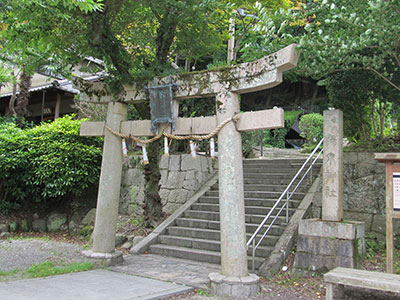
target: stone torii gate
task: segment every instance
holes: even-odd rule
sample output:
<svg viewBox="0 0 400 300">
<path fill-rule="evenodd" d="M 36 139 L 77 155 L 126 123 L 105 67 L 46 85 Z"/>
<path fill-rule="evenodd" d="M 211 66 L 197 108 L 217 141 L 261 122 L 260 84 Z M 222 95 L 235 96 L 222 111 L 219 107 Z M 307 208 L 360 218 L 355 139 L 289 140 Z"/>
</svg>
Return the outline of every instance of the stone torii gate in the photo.
<svg viewBox="0 0 400 300">
<path fill-rule="evenodd" d="M 258 276 L 248 274 L 246 240 L 243 180 L 241 131 L 280 128 L 284 126 L 283 110 L 278 108 L 268 110 L 240 113 L 238 123 L 230 122 L 218 132 L 220 225 L 221 239 L 221 274 L 210 274 L 213 291 L 218 294 L 228 294 L 253 295 L 258 292 Z M 124 91 L 117 97 L 111 95 L 102 81 L 81 84 L 81 100 L 108 105 L 107 122 L 86 122 L 81 125 L 81 136 L 105 136 L 94 232 L 92 249 L 86 254 L 92 257 L 108 259 L 118 258 L 115 249 L 115 237 L 121 179 L 122 161 L 121 138 L 111 133 L 106 126 L 125 135 L 140 136 L 153 136 L 150 120 L 127 121 L 127 104 L 148 101 L 145 91 L 134 86 L 124 87 Z M 199 72 L 154 79 L 149 85 L 164 85 L 172 82 L 178 85 L 174 93 L 174 100 L 195 98 L 216 97 L 217 116 L 193 118 L 177 118 L 177 109 L 175 109 L 175 135 L 195 135 L 208 134 L 224 121 L 233 117 L 241 111 L 238 99 L 240 94 L 272 88 L 282 82 L 282 73 L 296 66 L 299 54 L 295 52 L 296 45 L 292 44 L 275 53 L 252 62 L 246 63 L 216 71 Z"/>
</svg>

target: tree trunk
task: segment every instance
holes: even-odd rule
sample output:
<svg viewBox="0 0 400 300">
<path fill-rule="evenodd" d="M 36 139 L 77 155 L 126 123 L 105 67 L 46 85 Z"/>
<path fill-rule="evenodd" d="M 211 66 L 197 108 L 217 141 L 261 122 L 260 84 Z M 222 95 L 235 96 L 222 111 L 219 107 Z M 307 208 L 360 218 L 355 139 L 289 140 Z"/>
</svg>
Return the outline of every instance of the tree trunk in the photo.
<svg viewBox="0 0 400 300">
<path fill-rule="evenodd" d="M 147 148 L 149 163 L 144 169 L 146 183 L 145 184 L 144 199 L 145 223 L 146 227 L 150 227 L 154 225 L 154 221 L 159 220 L 162 215 L 162 208 L 161 199 L 159 195 L 160 183 L 159 184 L 161 177 L 159 168 L 160 154 L 162 142 L 160 140 L 150 144 Z M 169 52 L 175 36 L 177 21 L 177 12 L 175 7 L 170 7 L 160 21 L 160 25 L 157 30 L 156 45 L 156 58 L 159 65 L 156 69 L 156 73 L 160 73 L 163 71 L 163 67 L 167 66 Z M 149 103 L 146 105 L 137 105 L 136 107 L 138 112 L 143 119 L 151 119 Z"/>
<path fill-rule="evenodd" d="M 161 147 L 161 140 L 157 141 L 149 144 L 146 148 L 148 156 L 149 162 L 148 164 L 144 166 L 145 183 L 144 198 L 144 203 L 143 207 L 144 211 L 145 225 L 147 227 L 151 227 L 154 225 L 155 221 L 159 220 L 162 215 L 162 206 L 161 199 L 159 195 L 160 183 L 161 176 L 159 168 L 160 155 Z M 138 113 L 142 119 L 151 119 L 149 103 L 143 103 L 141 104 L 136 104 L 135 107 Z"/>
<path fill-rule="evenodd" d="M 362 131 L 361 131 L 362 133 L 362 137 L 360 137 L 364 140 L 368 140 L 369 138 L 368 134 L 367 136 L 367 131 L 364 124 L 362 124 L 361 127 Z"/>
<path fill-rule="evenodd" d="M 162 215 L 162 206 L 161 199 L 159 195 L 161 174 L 159 168 L 160 155 L 161 145 L 161 139 L 152 143 L 147 146 L 149 162 L 144 168 L 145 182 L 146 180 L 144 195 L 145 193 L 145 200 L 143 208 L 145 212 L 145 217 L 144 221 L 146 227 L 151 227 L 155 225 L 155 221 L 159 220 Z"/>
<path fill-rule="evenodd" d="M 378 101 L 378 114 L 380 123 L 379 134 L 379 139 L 383 139 L 383 137 L 385 122 L 384 123 L 386 115 L 386 113 L 385 115 L 386 109 L 386 104 L 381 102 L 382 101 Z"/>
<path fill-rule="evenodd" d="M 160 21 L 160 25 L 157 29 L 157 35 L 155 40 L 156 44 L 156 55 L 157 61 L 159 65 L 156 71 L 162 71 L 162 69 L 167 63 L 170 49 L 175 37 L 176 29 L 178 23 L 177 19 L 178 15 L 177 9 L 174 7 L 170 7 L 166 12 Z"/>
<path fill-rule="evenodd" d="M 91 44 L 93 48 L 97 50 L 100 57 L 108 58 L 118 72 L 110 71 L 111 76 L 115 76 L 120 82 L 113 82 L 113 85 L 118 85 L 128 84 L 132 77 L 130 72 L 131 66 L 131 58 L 124 46 L 116 37 L 111 29 L 114 18 L 111 17 L 110 12 L 114 11 L 114 15 L 122 7 L 117 1 L 107 0 L 103 2 L 106 8 L 103 12 L 93 13 L 92 20 Z M 144 168 L 145 181 L 144 202 L 145 225 L 150 228 L 162 215 L 162 208 L 161 199 L 159 195 L 160 184 L 159 182 L 161 178 L 159 168 L 161 140 L 147 145 L 147 151 L 149 162 Z M 175 37 L 178 20 L 179 11 L 175 6 L 165 7 L 165 13 L 162 15 L 158 15 L 158 10 L 152 9 L 159 23 L 156 34 L 155 42 L 156 46 L 156 55 L 157 65 L 154 69 L 157 75 L 161 74 L 168 65 L 168 57 L 170 49 Z M 150 108 L 149 103 L 134 105 L 137 111 L 142 119 L 150 119 Z M 112 91 L 117 90 L 118 86 L 113 86 Z M 149 4 L 151 7 L 151 0 Z"/>
<path fill-rule="evenodd" d="M 28 75 L 24 69 L 23 71 L 20 78 L 20 93 L 16 96 L 16 100 L 15 111 L 17 115 L 17 124 L 21 129 L 23 126 L 23 121 L 28 115 L 28 111 L 27 107 L 29 102 L 29 89 L 31 86 L 31 82 L 32 76 Z"/>
<path fill-rule="evenodd" d="M 375 136 L 376 137 L 378 137 L 377 126 L 376 128 L 375 111 L 375 104 L 374 100 L 371 100 L 370 109 L 370 114 L 373 128 Z"/>
</svg>

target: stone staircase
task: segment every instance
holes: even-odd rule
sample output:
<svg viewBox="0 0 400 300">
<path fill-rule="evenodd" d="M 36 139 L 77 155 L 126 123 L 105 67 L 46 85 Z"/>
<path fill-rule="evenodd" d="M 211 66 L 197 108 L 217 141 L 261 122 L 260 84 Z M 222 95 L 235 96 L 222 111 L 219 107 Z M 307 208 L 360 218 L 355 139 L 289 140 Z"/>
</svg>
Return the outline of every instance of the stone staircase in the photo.
<svg viewBox="0 0 400 300">
<path fill-rule="evenodd" d="M 150 246 L 150 253 L 210 263 L 220 264 L 220 246 L 218 190 L 217 182 L 186 210 L 159 235 L 156 243 Z M 247 240 L 250 238 L 276 201 L 302 165 L 305 159 L 277 159 L 271 160 L 261 159 L 243 160 L 244 180 L 245 212 Z M 256 252 L 255 267 L 257 270 L 270 254 L 287 224 L 283 213 L 277 220 Z M 306 194 L 311 185 L 311 176 L 316 178 L 321 167 L 321 162 L 317 162 L 312 171 L 292 197 L 289 206 L 289 216 L 293 215 L 297 207 Z M 248 249 L 249 265 L 251 267 L 251 249 Z"/>
</svg>

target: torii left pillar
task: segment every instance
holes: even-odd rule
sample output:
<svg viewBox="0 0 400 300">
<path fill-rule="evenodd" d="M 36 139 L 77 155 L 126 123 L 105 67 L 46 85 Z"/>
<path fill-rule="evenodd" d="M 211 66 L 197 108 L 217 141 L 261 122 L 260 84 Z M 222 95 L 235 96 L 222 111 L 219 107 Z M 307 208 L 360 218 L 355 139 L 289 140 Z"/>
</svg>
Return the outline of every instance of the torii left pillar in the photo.
<svg viewBox="0 0 400 300">
<path fill-rule="evenodd" d="M 119 199 L 122 171 L 123 158 L 121 144 L 121 138 L 106 130 L 104 133 L 104 145 L 98 195 L 95 223 L 95 228 L 93 234 L 93 245 L 91 250 L 83 252 L 89 257 L 103 260 L 106 265 L 122 262 L 122 253 L 115 251 L 115 237 L 118 208 L 119 202 L 114 199 Z M 114 102 L 108 103 L 107 121 L 107 125 L 114 130 L 119 132 L 122 121 L 127 121 L 127 115 L 128 105 L 124 103 Z"/>
</svg>

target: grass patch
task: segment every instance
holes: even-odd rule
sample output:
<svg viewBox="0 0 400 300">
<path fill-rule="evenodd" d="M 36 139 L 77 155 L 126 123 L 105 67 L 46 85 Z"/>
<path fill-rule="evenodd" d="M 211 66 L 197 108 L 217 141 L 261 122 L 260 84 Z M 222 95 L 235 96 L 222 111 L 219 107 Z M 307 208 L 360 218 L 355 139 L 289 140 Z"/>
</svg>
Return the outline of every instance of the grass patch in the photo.
<svg viewBox="0 0 400 300">
<path fill-rule="evenodd" d="M 6 239 L 9 241 L 14 240 L 35 240 L 50 241 L 50 237 L 48 236 L 36 236 L 32 237 L 24 236 L 12 236 Z"/>
<path fill-rule="evenodd" d="M 31 278 L 44 277 L 63 274 L 86 271 L 94 269 L 94 264 L 90 262 L 77 263 L 73 263 L 68 265 L 62 266 L 55 266 L 53 262 L 49 261 L 44 262 L 33 265 L 24 272 Z"/>
<path fill-rule="evenodd" d="M 376 238 L 372 234 L 366 233 L 365 237 L 366 253 L 364 258 L 361 263 L 363 269 L 376 271 L 385 272 L 386 268 L 386 245 L 385 241 L 381 241 Z M 400 274 L 400 244 L 397 244 L 394 248 L 394 274 Z"/>
<path fill-rule="evenodd" d="M 380 241 L 376 238 L 372 236 L 367 233 L 365 237 L 366 253 L 366 259 L 370 260 L 374 260 L 375 259 L 377 255 L 384 255 L 386 250 L 385 243 Z"/>
<path fill-rule="evenodd" d="M 14 269 L 10 271 L 6 271 L 0 270 L 0 277 L 2 277 L 14 275 L 18 273 L 19 271 L 19 269 Z"/>
</svg>

